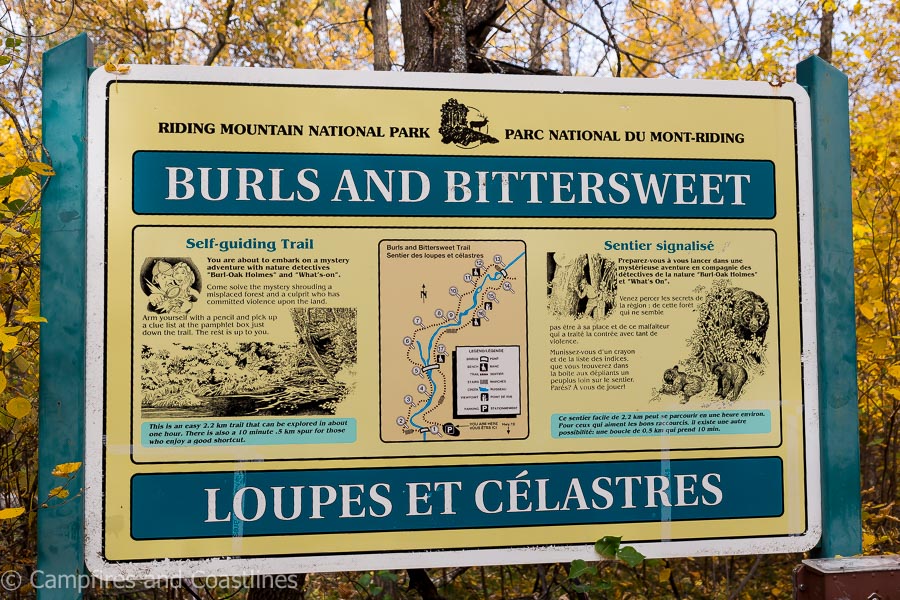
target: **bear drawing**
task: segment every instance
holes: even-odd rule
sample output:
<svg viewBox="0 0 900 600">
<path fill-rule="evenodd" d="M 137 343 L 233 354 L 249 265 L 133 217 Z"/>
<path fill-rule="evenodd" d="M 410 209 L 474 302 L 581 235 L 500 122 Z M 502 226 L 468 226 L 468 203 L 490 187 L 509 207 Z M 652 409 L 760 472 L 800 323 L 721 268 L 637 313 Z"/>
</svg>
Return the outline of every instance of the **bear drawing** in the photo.
<svg viewBox="0 0 900 600">
<path fill-rule="evenodd" d="M 703 388 L 703 380 L 698 376 L 680 372 L 677 365 L 672 368 L 665 371 L 663 375 L 663 380 L 667 384 L 665 392 L 675 394 L 679 393 L 683 395 L 682 404 L 687 403 L 691 397 L 699 393 Z"/>
<path fill-rule="evenodd" d="M 760 296 L 752 291 L 736 288 L 734 292 L 734 322 L 738 333 L 743 339 L 748 340 L 755 336 L 760 343 L 764 342 L 769 322 L 769 309 L 766 301 Z"/>
<path fill-rule="evenodd" d="M 704 371 L 711 371 L 714 366 L 725 361 L 741 364 L 746 367 L 764 362 L 766 350 L 766 339 L 771 317 L 769 306 L 765 299 L 755 292 L 740 288 L 725 286 L 720 284 L 713 287 L 699 307 L 700 318 L 691 340 L 695 356 L 702 364 Z"/>
<path fill-rule="evenodd" d="M 747 380 L 748 376 L 746 369 L 742 366 L 735 363 L 727 362 L 722 362 L 713 367 L 712 372 L 717 378 L 717 390 L 715 395 L 725 400 L 731 392 L 731 400 L 735 402 Z"/>
</svg>

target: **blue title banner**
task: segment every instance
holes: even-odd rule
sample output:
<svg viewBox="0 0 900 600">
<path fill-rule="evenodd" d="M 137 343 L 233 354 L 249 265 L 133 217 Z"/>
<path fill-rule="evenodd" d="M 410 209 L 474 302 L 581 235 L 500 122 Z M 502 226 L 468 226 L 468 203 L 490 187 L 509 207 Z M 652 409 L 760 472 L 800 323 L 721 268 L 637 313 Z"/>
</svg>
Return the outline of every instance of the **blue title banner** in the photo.
<svg viewBox="0 0 900 600">
<path fill-rule="evenodd" d="M 769 161 L 539 157 L 469 157 L 178 152 L 140 151 L 133 156 L 133 209 L 138 214 L 290 215 L 319 216 L 550 217 L 770 219 L 775 216 L 775 166 Z"/>
<path fill-rule="evenodd" d="M 777 457 L 621 462 L 362 469 L 143 474 L 132 477 L 131 535 L 136 539 L 162 539 L 481 528 L 774 517 L 783 514 L 782 461 Z"/>
</svg>

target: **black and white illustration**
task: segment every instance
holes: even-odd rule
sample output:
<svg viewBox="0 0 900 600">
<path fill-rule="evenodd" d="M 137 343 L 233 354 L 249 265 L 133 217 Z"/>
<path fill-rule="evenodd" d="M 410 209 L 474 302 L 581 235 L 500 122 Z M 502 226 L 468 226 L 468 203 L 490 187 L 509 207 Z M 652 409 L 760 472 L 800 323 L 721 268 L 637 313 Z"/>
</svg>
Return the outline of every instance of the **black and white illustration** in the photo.
<svg viewBox="0 0 900 600">
<path fill-rule="evenodd" d="M 148 298 L 147 311 L 159 314 L 188 314 L 201 294 L 201 280 L 200 273 L 191 259 L 184 257 L 150 257 L 145 259 L 140 271 L 140 289 Z"/>
<path fill-rule="evenodd" d="M 463 104 L 452 97 L 441 106 L 441 118 L 439 130 L 442 143 L 455 145 L 462 148 L 473 148 L 486 143 L 495 144 L 500 141 L 489 134 L 489 119 L 477 108 Z"/>
<path fill-rule="evenodd" d="M 663 374 L 664 388 L 664 393 L 677 394 L 681 395 L 680 403 L 687 403 L 691 397 L 699 393 L 703 390 L 704 386 L 703 378 L 697 375 L 683 372 L 680 371 L 677 364 L 671 368 L 665 370 Z"/>
<path fill-rule="evenodd" d="M 771 317 L 768 301 L 754 291 L 733 286 L 725 279 L 715 282 L 697 306 L 697 323 L 687 342 L 690 355 L 678 364 L 664 371 L 658 393 L 680 395 L 680 403 L 688 403 L 694 395 L 709 401 L 739 401 L 746 385 L 753 379 L 764 374 L 766 370 L 766 339 Z"/>
<path fill-rule="evenodd" d="M 615 308 L 617 291 L 616 262 L 595 253 L 570 254 L 561 252 L 547 253 L 548 312 L 552 315 L 560 317 L 573 317 L 581 319 L 601 320 L 610 315 Z"/>
<path fill-rule="evenodd" d="M 357 357 L 357 318 L 355 308 L 291 308 L 290 315 L 297 340 L 291 343 L 275 343 L 263 340 L 191 342 L 181 341 L 142 346 L 140 362 L 141 417 L 145 419 L 188 418 L 192 417 L 332 415 L 355 386 Z"/>
</svg>

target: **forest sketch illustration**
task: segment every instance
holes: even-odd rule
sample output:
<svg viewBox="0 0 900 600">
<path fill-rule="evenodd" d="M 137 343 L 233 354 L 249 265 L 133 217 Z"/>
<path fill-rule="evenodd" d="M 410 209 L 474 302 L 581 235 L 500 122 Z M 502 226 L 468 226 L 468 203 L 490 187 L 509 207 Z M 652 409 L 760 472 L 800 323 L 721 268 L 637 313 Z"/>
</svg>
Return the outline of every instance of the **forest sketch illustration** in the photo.
<svg viewBox="0 0 900 600">
<path fill-rule="evenodd" d="M 141 351 L 141 418 L 240 417 L 332 415 L 354 387 L 357 356 L 357 329 L 356 308 L 293 308 L 290 312 L 297 343 L 277 343 L 252 339 L 240 342 L 174 342 L 157 346 L 143 345 Z"/>
<path fill-rule="evenodd" d="M 771 317 L 769 303 L 755 292 L 732 286 L 728 280 L 715 280 L 710 290 L 700 287 L 696 291 L 704 294 L 696 307 L 697 323 L 687 342 L 689 356 L 681 361 L 682 371 L 678 364 L 664 370 L 659 393 L 679 396 L 682 404 L 688 403 L 694 395 L 707 402 L 733 402 L 739 399 L 744 388 L 750 381 L 765 374 L 767 367 L 766 354 L 768 350 L 767 337 Z M 654 391 L 654 399 L 659 400 L 658 396 Z"/>
</svg>

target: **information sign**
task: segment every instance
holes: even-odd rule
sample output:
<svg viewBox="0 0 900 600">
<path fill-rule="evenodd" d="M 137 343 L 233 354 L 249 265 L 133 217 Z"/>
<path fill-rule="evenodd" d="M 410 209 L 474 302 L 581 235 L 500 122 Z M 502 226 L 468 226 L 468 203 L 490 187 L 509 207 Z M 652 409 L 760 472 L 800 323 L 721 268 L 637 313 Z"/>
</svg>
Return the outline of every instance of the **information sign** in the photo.
<svg viewBox="0 0 900 600">
<path fill-rule="evenodd" d="M 651 557 L 809 550 L 819 538 L 820 524 L 808 97 L 799 86 L 769 84 L 133 66 L 127 73 L 95 72 L 89 86 L 87 561 L 92 571 L 106 577 L 168 577 L 175 566 L 206 573 L 294 572 L 535 562 L 594 558 L 593 541 L 612 534 Z"/>
</svg>

